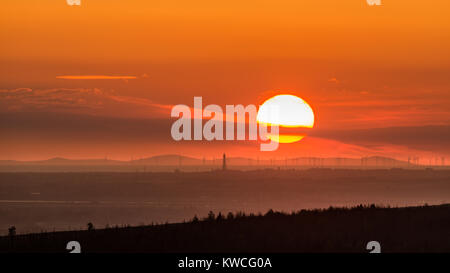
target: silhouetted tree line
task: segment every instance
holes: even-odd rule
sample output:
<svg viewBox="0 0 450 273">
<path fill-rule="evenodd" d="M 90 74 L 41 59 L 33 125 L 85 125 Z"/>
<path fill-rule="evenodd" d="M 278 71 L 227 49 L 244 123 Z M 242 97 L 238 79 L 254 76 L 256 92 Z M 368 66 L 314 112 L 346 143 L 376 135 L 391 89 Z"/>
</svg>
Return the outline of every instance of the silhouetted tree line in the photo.
<svg viewBox="0 0 450 273">
<path fill-rule="evenodd" d="M 88 231 L 57 232 L 0 237 L 0 252 L 65 252 L 65 245 L 69 241 L 75 240 L 80 242 L 84 252 L 242 252 L 366 252 L 366 243 L 374 240 L 381 243 L 383 252 L 450 252 L 450 205 L 410 207 L 400 208 L 381 207 L 373 205 L 361 205 L 351 208 L 330 207 L 326 209 L 302 210 L 290 213 L 277 212 L 270 209 L 264 214 L 247 214 L 243 212 L 227 213 L 225 217 L 221 212 L 215 213 L 211 211 L 201 221 L 196 215 L 189 222 L 174 224 L 165 224 L 133 227 L 127 226 L 119 228 L 94 229 L 92 223 L 88 224 Z"/>
</svg>

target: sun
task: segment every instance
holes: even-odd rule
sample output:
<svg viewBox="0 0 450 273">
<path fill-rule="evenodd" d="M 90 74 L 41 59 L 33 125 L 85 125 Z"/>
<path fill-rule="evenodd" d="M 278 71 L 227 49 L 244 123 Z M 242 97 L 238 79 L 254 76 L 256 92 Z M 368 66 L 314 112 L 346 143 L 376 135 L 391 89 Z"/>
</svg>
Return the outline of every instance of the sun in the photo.
<svg viewBox="0 0 450 273">
<path fill-rule="evenodd" d="M 280 94 L 282 95 L 277 95 L 265 101 L 259 108 L 257 116 L 257 122 L 262 124 L 271 125 L 278 125 L 281 133 L 277 135 L 268 135 L 268 138 L 279 143 L 290 143 L 299 141 L 307 135 L 301 131 L 302 128 L 313 128 L 314 124 L 314 112 L 308 103 L 299 97 L 287 94 Z M 281 131 L 282 130 L 286 131 L 283 134 Z"/>
</svg>

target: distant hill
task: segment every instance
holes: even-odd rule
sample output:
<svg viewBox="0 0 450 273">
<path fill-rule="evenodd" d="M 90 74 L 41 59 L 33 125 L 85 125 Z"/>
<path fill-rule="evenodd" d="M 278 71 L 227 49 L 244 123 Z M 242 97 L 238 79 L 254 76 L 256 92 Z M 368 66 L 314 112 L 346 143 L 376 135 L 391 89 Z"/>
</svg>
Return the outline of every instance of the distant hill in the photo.
<svg viewBox="0 0 450 273">
<path fill-rule="evenodd" d="M 82 159 L 78 160 L 74 159 L 69 159 L 58 157 L 45 160 L 29 161 L 2 160 L 0 160 L 0 165 L 56 165 L 97 165 L 122 164 L 126 162 L 122 161 L 103 159 Z"/>
<path fill-rule="evenodd" d="M 304 210 L 288 214 L 270 211 L 263 215 L 247 215 L 240 213 L 224 215 L 211 213 L 201 221 L 196 218 L 189 222 L 185 223 L 135 227 L 115 227 L 97 230 L 91 226 L 91 230 L 19 235 L 0 237 L 0 252 L 67 252 L 66 245 L 69 241 L 76 240 L 80 243 L 83 252 L 103 252 L 196 253 L 205 253 L 218 252 L 222 253 L 299 252 L 368 252 L 365 245 L 370 241 L 380 242 L 382 252 L 450 252 L 450 205 L 392 208 L 360 205 L 351 209 L 331 207 L 325 210 Z"/>
<path fill-rule="evenodd" d="M 202 164 L 202 160 L 190 157 L 180 155 L 170 154 L 168 155 L 159 155 L 151 157 L 144 158 L 136 160 L 129 161 L 129 162 L 134 164 L 151 165 L 168 165 L 172 166 L 185 165 L 200 165 Z"/>
</svg>

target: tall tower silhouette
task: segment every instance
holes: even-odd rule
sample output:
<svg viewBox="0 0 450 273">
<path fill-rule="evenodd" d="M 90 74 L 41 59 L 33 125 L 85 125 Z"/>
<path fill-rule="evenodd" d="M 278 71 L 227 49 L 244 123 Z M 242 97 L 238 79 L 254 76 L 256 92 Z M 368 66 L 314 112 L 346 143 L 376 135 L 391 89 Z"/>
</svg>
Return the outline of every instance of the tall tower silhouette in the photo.
<svg viewBox="0 0 450 273">
<path fill-rule="evenodd" d="M 224 152 L 223 157 L 223 161 L 222 170 L 225 171 L 227 167 L 226 166 L 226 155 Z"/>
</svg>

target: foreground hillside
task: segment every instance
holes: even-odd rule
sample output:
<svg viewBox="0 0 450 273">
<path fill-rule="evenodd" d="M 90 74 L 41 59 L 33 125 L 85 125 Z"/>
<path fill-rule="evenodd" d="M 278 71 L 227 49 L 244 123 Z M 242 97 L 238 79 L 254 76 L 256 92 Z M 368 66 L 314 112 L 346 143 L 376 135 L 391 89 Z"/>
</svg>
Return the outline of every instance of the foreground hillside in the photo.
<svg viewBox="0 0 450 273">
<path fill-rule="evenodd" d="M 242 213 L 224 215 L 211 213 L 208 217 L 198 220 L 195 216 L 192 221 L 185 223 L 148 226 L 99 229 L 91 228 L 91 230 L 20 235 L 0 237 L 0 252 L 67 252 L 66 245 L 69 241 L 79 241 L 83 252 L 367 252 L 366 245 L 368 241 L 379 241 L 383 252 L 450 252 L 450 205 L 429 206 L 398 208 L 382 208 L 373 206 L 360 206 L 349 209 L 343 208 L 330 208 L 326 210 L 304 210 L 289 214 L 279 213 L 270 211 L 264 215 L 246 215 Z"/>
</svg>

